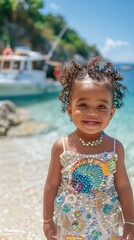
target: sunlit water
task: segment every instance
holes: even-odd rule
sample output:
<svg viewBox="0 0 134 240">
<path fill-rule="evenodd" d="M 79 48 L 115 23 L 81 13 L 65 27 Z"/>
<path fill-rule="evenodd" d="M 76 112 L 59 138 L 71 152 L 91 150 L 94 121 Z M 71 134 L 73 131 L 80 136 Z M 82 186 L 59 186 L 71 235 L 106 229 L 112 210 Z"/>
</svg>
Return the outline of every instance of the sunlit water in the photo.
<svg viewBox="0 0 134 240">
<path fill-rule="evenodd" d="M 40 122 L 44 122 L 49 124 L 49 129 L 41 134 L 35 135 L 28 137 L 14 137 L 2 138 L 0 141 L 0 197 L 1 200 L 0 205 L 0 240 L 20 240 L 24 239 L 33 240 L 42 240 L 44 239 L 42 231 L 42 198 L 44 181 L 46 177 L 50 156 L 51 147 L 54 141 L 62 136 L 64 136 L 75 129 L 72 123 L 67 115 L 62 113 L 60 103 L 58 100 L 57 95 L 47 96 L 43 99 L 23 100 L 15 102 L 17 105 L 25 107 L 30 113 L 33 118 Z M 105 131 L 112 136 L 120 140 L 124 145 L 126 153 L 126 160 L 125 160 L 128 173 L 130 179 L 133 187 L 134 187 L 134 160 L 133 162 L 134 154 L 134 126 L 133 128 L 134 120 L 134 112 L 133 108 L 134 100 L 134 71 L 124 71 L 123 74 L 125 78 L 125 84 L 127 84 L 129 91 L 125 99 L 125 105 L 122 109 L 117 111 L 115 116 Z"/>
</svg>

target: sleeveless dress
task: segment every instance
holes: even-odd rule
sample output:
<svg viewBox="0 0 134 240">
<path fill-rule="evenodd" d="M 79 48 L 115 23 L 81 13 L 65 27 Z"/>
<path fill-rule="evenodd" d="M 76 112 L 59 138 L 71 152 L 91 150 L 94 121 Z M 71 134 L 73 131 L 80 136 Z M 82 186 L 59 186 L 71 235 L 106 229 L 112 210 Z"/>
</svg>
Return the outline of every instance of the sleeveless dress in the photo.
<svg viewBox="0 0 134 240">
<path fill-rule="evenodd" d="M 57 229 L 57 239 L 60 240 L 117 240 L 122 239 L 123 216 L 121 206 L 118 197 L 117 193 L 114 186 L 114 174 L 116 171 L 117 154 L 115 152 L 115 139 L 114 142 L 114 150 L 111 152 L 105 152 L 98 154 L 83 154 L 75 152 L 67 151 L 65 150 L 64 141 L 62 138 L 64 151 L 60 157 L 60 161 L 62 165 L 62 178 L 61 185 L 59 186 L 57 195 L 54 203 L 55 215 L 55 221 Z"/>
</svg>

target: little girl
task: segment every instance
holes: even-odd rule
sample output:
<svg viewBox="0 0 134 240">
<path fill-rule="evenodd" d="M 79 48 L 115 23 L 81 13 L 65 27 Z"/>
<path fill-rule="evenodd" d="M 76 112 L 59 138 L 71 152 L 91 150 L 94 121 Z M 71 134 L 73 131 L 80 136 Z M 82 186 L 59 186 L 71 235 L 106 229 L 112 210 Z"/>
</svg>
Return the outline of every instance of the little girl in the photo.
<svg viewBox="0 0 134 240">
<path fill-rule="evenodd" d="M 124 164 L 124 150 L 122 144 L 117 140 L 107 135 L 104 130 L 108 125 L 115 113 L 116 109 L 123 105 L 123 99 L 126 88 L 122 83 L 122 77 L 110 62 L 105 64 L 99 58 L 94 58 L 84 66 L 79 65 L 73 61 L 64 69 L 61 80 L 63 88 L 59 97 L 62 104 L 62 110 L 67 112 L 77 129 L 67 136 L 56 141 L 52 148 L 51 160 L 50 164 L 44 192 L 44 210 L 43 214 L 44 218 L 43 225 L 45 237 L 49 240 L 114 240 L 125 239 L 134 240 L 134 208 L 132 192 Z"/>
</svg>

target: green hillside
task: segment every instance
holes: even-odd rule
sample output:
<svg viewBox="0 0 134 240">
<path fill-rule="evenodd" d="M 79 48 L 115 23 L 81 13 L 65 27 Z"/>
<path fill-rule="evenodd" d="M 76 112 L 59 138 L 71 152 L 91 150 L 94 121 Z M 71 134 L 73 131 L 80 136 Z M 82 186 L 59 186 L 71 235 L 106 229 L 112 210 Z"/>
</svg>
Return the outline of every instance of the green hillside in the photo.
<svg viewBox="0 0 134 240">
<path fill-rule="evenodd" d="M 9 43 L 12 48 L 22 45 L 31 47 L 32 50 L 39 51 L 45 54 L 47 54 L 60 31 L 61 31 L 66 24 L 67 29 L 53 55 L 52 60 L 66 61 L 72 59 L 74 55 L 82 56 L 84 59 L 88 59 L 91 56 L 95 56 L 100 54 L 96 46 L 92 45 L 89 46 L 84 39 L 83 39 L 72 29 L 68 28 L 67 24 L 63 16 L 43 15 L 41 12 L 42 8 L 45 7 L 42 0 L 0 0 L 0 53 Z"/>
</svg>

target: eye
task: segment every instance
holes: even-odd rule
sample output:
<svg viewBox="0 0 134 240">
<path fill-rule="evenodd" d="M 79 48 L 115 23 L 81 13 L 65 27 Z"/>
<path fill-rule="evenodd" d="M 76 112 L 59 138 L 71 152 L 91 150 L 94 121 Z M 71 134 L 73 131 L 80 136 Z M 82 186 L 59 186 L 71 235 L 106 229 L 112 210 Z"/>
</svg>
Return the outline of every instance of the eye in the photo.
<svg viewBox="0 0 134 240">
<path fill-rule="evenodd" d="M 100 105 L 97 107 L 101 110 L 106 110 L 108 108 L 104 105 Z"/>
<path fill-rule="evenodd" d="M 87 108 L 87 104 L 85 103 L 80 103 L 78 106 L 78 107 L 83 108 Z"/>
</svg>

